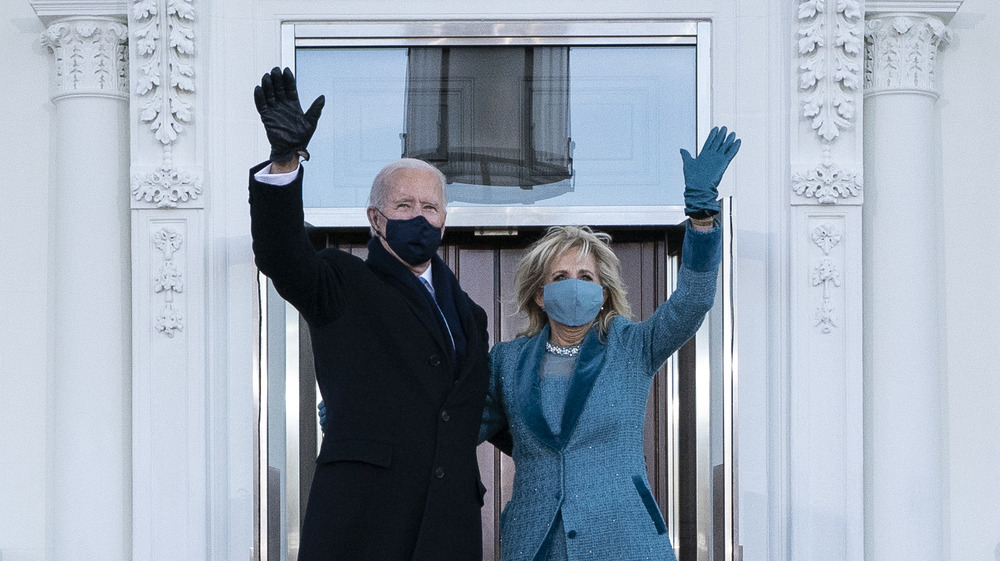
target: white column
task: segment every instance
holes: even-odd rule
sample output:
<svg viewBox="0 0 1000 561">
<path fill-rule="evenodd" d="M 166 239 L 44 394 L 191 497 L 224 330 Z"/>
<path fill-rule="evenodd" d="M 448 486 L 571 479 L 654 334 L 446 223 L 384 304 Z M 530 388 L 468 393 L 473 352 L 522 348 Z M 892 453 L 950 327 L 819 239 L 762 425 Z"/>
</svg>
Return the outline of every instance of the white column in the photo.
<svg viewBox="0 0 1000 561">
<path fill-rule="evenodd" d="M 53 259 L 52 294 L 51 423 L 49 526 L 52 558 L 62 561 L 98 559 L 127 559 L 131 558 L 130 425 L 130 310 L 127 91 L 126 27 L 121 20 L 94 18 L 67 18 L 50 25 L 42 40 L 54 55 L 55 166 L 52 199 Z"/>
<path fill-rule="evenodd" d="M 902 559 L 935 561 L 943 558 L 944 527 L 943 502 L 942 380 L 941 331 L 938 304 L 941 271 L 938 247 L 940 206 L 938 123 L 935 112 L 934 67 L 937 49 L 947 40 L 948 32 L 942 20 L 929 14 L 874 12 L 866 13 L 865 140 L 866 196 L 864 218 L 864 362 L 866 397 L 865 441 L 866 509 L 866 558 L 874 561 Z"/>
</svg>

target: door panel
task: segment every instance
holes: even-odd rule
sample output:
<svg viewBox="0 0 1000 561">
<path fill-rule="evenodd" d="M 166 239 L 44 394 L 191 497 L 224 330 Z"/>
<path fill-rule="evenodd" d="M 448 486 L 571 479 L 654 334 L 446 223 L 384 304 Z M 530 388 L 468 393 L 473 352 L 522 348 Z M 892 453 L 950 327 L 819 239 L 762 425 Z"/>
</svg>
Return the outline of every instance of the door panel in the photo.
<svg viewBox="0 0 1000 561">
<path fill-rule="evenodd" d="M 491 344 L 513 339 L 527 322 L 516 314 L 514 270 L 526 247 L 545 233 L 543 228 L 520 229 L 514 235 L 477 235 L 473 229 L 448 228 L 440 253 L 442 258 L 455 273 L 464 289 L 487 313 Z M 679 433 L 684 430 L 677 420 L 687 408 L 678 398 L 679 364 L 690 364 L 690 360 L 678 362 L 676 355 L 658 373 L 649 398 L 644 433 L 644 450 L 651 490 L 666 520 L 675 548 L 688 537 L 677 534 L 686 524 L 679 511 L 681 480 L 691 481 L 678 461 Z M 612 246 L 621 263 L 634 320 L 647 319 L 675 286 L 682 226 L 643 229 L 631 228 L 626 230 L 602 229 L 613 236 Z M 487 489 L 483 511 L 484 561 L 499 560 L 499 516 L 510 497 L 514 471 L 512 459 L 485 442 L 477 450 L 481 476 Z M 310 231 L 316 247 L 338 247 L 362 258 L 366 257 L 368 232 L 357 229 Z M 315 458 L 315 443 L 302 446 L 302 489 L 305 496 L 311 482 L 311 463 L 307 458 Z M 303 373 L 312 373 L 312 356 L 308 349 L 302 349 Z M 311 404 L 304 400 L 301 413 L 313 420 L 315 412 L 306 410 Z M 687 347 L 677 354 L 691 353 Z M 300 505 L 304 513 L 305 497 Z"/>
</svg>

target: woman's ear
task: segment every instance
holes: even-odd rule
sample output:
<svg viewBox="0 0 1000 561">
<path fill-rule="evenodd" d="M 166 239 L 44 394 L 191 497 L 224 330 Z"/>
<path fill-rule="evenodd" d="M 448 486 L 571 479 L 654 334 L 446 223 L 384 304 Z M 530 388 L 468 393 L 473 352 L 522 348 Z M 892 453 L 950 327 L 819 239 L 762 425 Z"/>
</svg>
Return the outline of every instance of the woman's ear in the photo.
<svg viewBox="0 0 1000 561">
<path fill-rule="evenodd" d="M 536 293 L 534 299 L 535 303 L 540 307 L 538 308 L 544 309 L 544 292 L 541 287 Z"/>
</svg>

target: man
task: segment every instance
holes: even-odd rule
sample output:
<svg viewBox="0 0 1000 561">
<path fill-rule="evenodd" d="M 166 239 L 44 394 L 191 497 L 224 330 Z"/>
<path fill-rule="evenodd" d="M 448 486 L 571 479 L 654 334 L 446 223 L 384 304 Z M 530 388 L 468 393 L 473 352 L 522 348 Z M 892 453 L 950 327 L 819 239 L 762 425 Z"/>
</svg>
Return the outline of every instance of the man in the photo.
<svg viewBox="0 0 1000 561">
<path fill-rule="evenodd" d="M 480 481 L 475 450 L 488 377 L 486 314 L 460 288 L 456 278 L 436 253 L 445 224 L 444 176 L 433 166 L 416 160 L 401 160 L 386 167 L 374 180 L 367 215 L 373 233 L 366 262 L 337 249 L 313 250 L 304 228 L 299 157 L 308 159 L 307 147 L 323 107 L 322 95 L 303 114 L 291 71 L 274 68 L 255 90 L 255 101 L 272 148 L 269 160 L 253 168 L 250 175 L 251 230 L 256 264 L 273 282 L 280 295 L 296 307 L 309 324 L 319 387 L 326 405 L 326 427 L 301 533 L 299 560 L 461 560 L 482 559 L 480 510 L 484 489 Z"/>
</svg>

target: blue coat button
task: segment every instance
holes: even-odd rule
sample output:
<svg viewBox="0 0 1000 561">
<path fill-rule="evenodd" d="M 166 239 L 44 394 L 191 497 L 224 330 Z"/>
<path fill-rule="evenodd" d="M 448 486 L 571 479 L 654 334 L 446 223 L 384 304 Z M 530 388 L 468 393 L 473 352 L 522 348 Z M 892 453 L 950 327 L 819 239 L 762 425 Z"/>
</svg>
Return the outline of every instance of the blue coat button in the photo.
<svg viewBox="0 0 1000 561">
<path fill-rule="evenodd" d="M 572 539 L 576 537 L 577 536 L 577 532 L 574 530 L 569 530 L 571 531 L 567 532 L 567 537 L 570 539 Z"/>
</svg>

